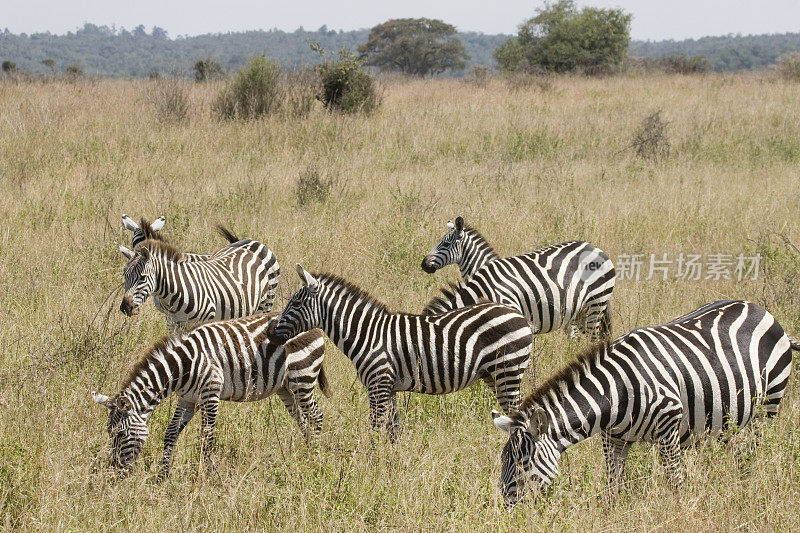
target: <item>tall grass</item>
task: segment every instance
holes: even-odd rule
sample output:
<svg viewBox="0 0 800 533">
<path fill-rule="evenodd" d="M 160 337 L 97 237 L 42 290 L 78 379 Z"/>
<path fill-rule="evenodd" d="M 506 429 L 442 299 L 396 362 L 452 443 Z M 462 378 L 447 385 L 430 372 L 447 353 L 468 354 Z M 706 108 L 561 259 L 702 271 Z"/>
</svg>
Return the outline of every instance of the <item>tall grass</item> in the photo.
<svg viewBox="0 0 800 533">
<path fill-rule="evenodd" d="M 118 310 L 123 259 L 115 246 L 128 240 L 119 215 L 167 216 L 167 230 L 179 247 L 208 252 L 223 245 L 212 229 L 216 220 L 229 224 L 240 234 L 268 242 L 285 268 L 278 292 L 284 300 L 299 286 L 292 265 L 335 272 L 367 288 L 398 311 L 418 311 L 444 282 L 458 277 L 454 268 L 431 277 L 417 269 L 418 262 L 442 234 L 445 222 L 460 213 L 507 255 L 568 239 L 587 239 L 611 254 L 762 253 L 764 274 L 756 281 L 618 281 L 614 306 L 615 335 L 640 325 L 663 322 L 708 301 L 743 297 L 768 306 L 790 333 L 800 333 L 798 259 L 783 237 L 799 245 L 800 96 L 795 85 L 753 75 L 598 79 L 551 78 L 546 89 L 494 80 L 476 85 L 447 80 L 386 83 L 383 105 L 371 116 L 330 114 L 317 106 L 303 118 L 276 115 L 252 122 L 220 121 L 209 111 L 219 88 L 216 84 L 187 85 L 192 120 L 159 124 L 139 82 L 111 81 L 0 84 L 0 378 L 0 527 L 67 530 L 322 529 L 539 530 L 552 529 L 785 530 L 800 527 L 800 399 L 794 377 L 780 414 L 760 448 L 742 455 L 716 442 L 687 451 L 690 480 L 679 494 L 669 492 L 652 449 L 638 445 L 630 455 L 629 489 L 617 505 L 607 504 L 601 448 L 594 439 L 569 450 L 550 498 L 505 511 L 496 490 L 503 437 L 488 420 L 494 399 L 482 385 L 448 397 L 399 395 L 403 437 L 394 445 L 368 431 L 366 394 L 345 356 L 329 345 L 326 363 L 335 397 L 323 401 L 326 429 L 318 445 L 308 448 L 277 400 L 221 406 L 213 473 L 200 476 L 197 421 L 181 437 L 171 478 L 161 485 L 154 481 L 172 401 L 157 410 L 150 422 L 151 437 L 132 476 L 115 481 L 106 466 L 105 412 L 91 404 L 90 389 L 114 392 L 128 366 L 166 327 L 150 303 L 138 318 L 126 319 Z M 628 147 L 643 117 L 658 109 L 669 119 L 670 152 L 657 160 L 640 159 Z M 585 346 L 558 333 L 536 339 L 537 369 L 543 377 Z M 312 175 L 346 181 L 346 188 L 298 206 L 299 178 Z"/>
</svg>

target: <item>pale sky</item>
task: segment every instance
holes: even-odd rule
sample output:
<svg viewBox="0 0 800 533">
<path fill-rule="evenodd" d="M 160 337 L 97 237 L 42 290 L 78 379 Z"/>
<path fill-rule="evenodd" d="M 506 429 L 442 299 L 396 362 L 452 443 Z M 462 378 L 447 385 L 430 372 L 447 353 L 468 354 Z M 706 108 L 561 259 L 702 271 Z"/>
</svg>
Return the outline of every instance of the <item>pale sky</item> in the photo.
<svg viewBox="0 0 800 533">
<path fill-rule="evenodd" d="M 154 26 L 165 28 L 170 36 L 278 28 L 285 31 L 293 31 L 302 25 L 306 30 L 315 30 L 324 24 L 330 29 L 350 30 L 369 27 L 392 18 L 424 17 L 441 19 L 464 31 L 479 31 L 485 33 L 516 33 L 517 26 L 532 15 L 543 2 L 528 0 L 407 0 L 388 2 L 372 0 L 261 0 L 0 0 L 0 29 L 7 28 L 14 33 L 50 32 L 60 34 L 76 30 L 86 22 L 131 29 L 141 24 L 149 31 Z M 620 7 L 633 15 L 631 33 L 633 39 L 652 40 L 695 38 L 708 35 L 779 33 L 800 31 L 800 0 L 577 0 L 578 6 Z"/>
</svg>

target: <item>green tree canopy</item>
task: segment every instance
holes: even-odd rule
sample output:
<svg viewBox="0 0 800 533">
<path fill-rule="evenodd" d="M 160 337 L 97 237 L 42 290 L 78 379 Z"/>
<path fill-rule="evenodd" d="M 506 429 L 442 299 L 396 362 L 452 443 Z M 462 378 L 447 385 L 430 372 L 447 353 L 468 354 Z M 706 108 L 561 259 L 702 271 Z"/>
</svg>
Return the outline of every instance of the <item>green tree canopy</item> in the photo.
<svg viewBox="0 0 800 533">
<path fill-rule="evenodd" d="M 601 9 L 588 7 L 578 11 L 573 0 L 560 0 L 537 10 L 537 15 L 521 25 L 517 37 L 512 37 L 495 51 L 495 58 L 503 71 L 530 70 L 540 70 L 558 72 L 580 70 L 588 74 L 597 74 L 609 72 L 619 65 L 624 58 L 630 39 L 629 32 L 631 16 L 620 9 Z"/>
<path fill-rule="evenodd" d="M 448 70 L 460 70 L 466 66 L 465 61 L 469 58 L 460 39 L 455 37 L 456 31 L 455 27 L 442 21 L 423 18 L 409 19 L 393 19 L 372 28 L 366 43 L 358 47 L 358 51 L 366 58 L 366 64 L 376 66 L 383 70 L 391 70 L 414 76 L 436 75 Z"/>
</svg>

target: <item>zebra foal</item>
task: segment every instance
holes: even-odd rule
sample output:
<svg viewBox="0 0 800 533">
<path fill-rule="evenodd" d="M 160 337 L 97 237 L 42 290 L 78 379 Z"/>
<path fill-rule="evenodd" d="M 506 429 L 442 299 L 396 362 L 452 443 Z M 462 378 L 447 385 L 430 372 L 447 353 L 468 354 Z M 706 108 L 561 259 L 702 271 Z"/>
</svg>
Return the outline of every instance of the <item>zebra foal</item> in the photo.
<svg viewBox="0 0 800 533">
<path fill-rule="evenodd" d="M 297 264 L 297 270 L 303 285 L 291 298 L 269 334 L 273 341 L 279 343 L 301 332 L 320 327 L 352 362 L 363 385 L 367 388 L 370 402 L 370 420 L 373 428 L 386 427 L 393 440 L 399 433 L 399 418 L 396 407 L 395 392 L 410 391 L 429 394 L 444 394 L 462 390 L 482 378 L 496 396 L 503 410 L 508 411 L 518 405 L 522 376 L 529 362 L 532 333 L 527 320 L 513 309 L 495 303 L 484 303 L 433 316 L 423 316 L 392 312 L 364 291 L 334 275 L 327 274 L 313 275 Z"/>
<path fill-rule="evenodd" d="M 164 240 L 163 236 L 151 231 L 146 221 L 142 220 L 142 226 L 146 239 L 138 243 L 131 254 L 124 253 L 129 260 L 124 269 L 124 295 L 119 309 L 128 316 L 137 314 L 144 301 L 152 294 L 158 299 L 158 307 L 165 315 L 170 330 L 204 321 L 236 318 L 270 310 L 273 305 L 280 269 L 274 254 L 262 243 L 248 239 L 237 241 L 206 257 L 182 252 Z M 222 227 L 221 232 L 230 239 L 236 238 Z"/>
<path fill-rule="evenodd" d="M 462 216 L 448 223 L 448 230 L 436 246 L 422 261 L 422 269 L 430 274 L 451 263 L 458 264 L 463 279 L 461 284 L 433 299 L 424 309 L 423 314 L 438 313 L 477 303 L 482 299 L 504 304 L 517 309 L 531 321 L 535 334 L 547 333 L 563 327 L 572 337 L 578 330 L 595 341 L 610 334 L 611 315 L 609 303 L 615 282 L 615 269 L 609 257 L 600 249 L 586 242 L 574 241 L 547 246 L 529 253 L 512 257 L 500 258 L 483 236 L 475 229 L 465 225 Z"/>
<path fill-rule="evenodd" d="M 558 460 L 567 447 L 600 433 L 611 489 L 618 493 L 623 481 L 626 456 L 633 441 L 655 442 L 670 480 L 678 487 L 684 476 L 681 461 L 681 449 L 707 434 L 718 438 L 728 429 L 745 427 L 757 415 L 775 417 L 791 371 L 791 349 L 800 350 L 800 343 L 790 340 L 774 317 L 761 307 L 747 301 L 718 301 L 704 306 L 667 324 L 636 329 L 613 342 L 600 344 L 575 359 L 542 384 L 508 417 L 492 412 L 495 426 L 511 434 L 501 454 L 502 467 L 500 489 L 507 503 L 512 504 L 522 498 L 526 485 L 540 490 L 547 486 L 558 472 Z"/>
<path fill-rule="evenodd" d="M 184 333 L 166 336 L 155 343 L 133 367 L 117 395 L 110 398 L 99 393 L 92 392 L 93 400 L 109 409 L 107 427 L 111 440 L 111 465 L 123 471 L 130 468 L 140 452 L 148 436 L 147 422 L 154 409 L 170 394 L 175 393 L 178 399 L 175 411 L 164 438 L 164 453 L 159 476 L 163 479 L 168 475 L 173 451 L 179 435 L 198 409 L 201 413 L 203 459 L 209 461 L 218 407 L 221 400 L 241 402 L 260 400 L 273 394 L 277 394 L 306 437 L 320 433 L 322 417 L 313 393 L 316 385 L 330 398 L 331 392 L 323 369 L 324 341 L 320 330 L 311 330 L 280 344 L 268 341 L 267 330 L 278 314 L 270 313 L 250 317 L 202 324 Z"/>
</svg>

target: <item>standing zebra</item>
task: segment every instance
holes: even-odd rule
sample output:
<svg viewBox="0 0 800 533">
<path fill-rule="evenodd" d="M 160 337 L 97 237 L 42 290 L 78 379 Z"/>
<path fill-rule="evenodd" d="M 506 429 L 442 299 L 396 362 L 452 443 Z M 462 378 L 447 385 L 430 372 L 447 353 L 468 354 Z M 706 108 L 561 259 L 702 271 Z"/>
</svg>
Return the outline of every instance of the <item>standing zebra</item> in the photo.
<svg viewBox="0 0 800 533">
<path fill-rule="evenodd" d="M 597 345 L 571 362 L 541 385 L 509 417 L 492 412 L 496 426 L 511 434 L 502 452 L 501 491 L 507 503 L 512 504 L 521 499 L 526 484 L 542 490 L 558 472 L 558 460 L 566 448 L 597 433 L 601 434 L 610 487 L 617 493 L 622 484 L 627 453 L 633 442 L 642 440 L 657 443 L 664 466 L 677 487 L 684 476 L 679 450 L 707 434 L 717 438 L 727 429 L 743 427 L 758 415 L 773 417 L 776 413 L 791 371 L 791 349 L 800 350 L 800 344 L 789 339 L 773 316 L 761 307 L 745 301 L 719 301 L 704 306 L 667 324 L 636 329 L 613 342 Z"/>
<path fill-rule="evenodd" d="M 236 242 L 203 259 L 183 253 L 157 236 L 152 236 L 137 245 L 124 270 L 124 296 L 119 309 L 128 316 L 138 313 L 140 306 L 151 293 L 158 297 L 160 310 L 166 315 L 168 326 L 172 332 L 177 327 L 204 321 L 241 317 L 270 310 L 273 304 L 280 268 L 272 251 L 260 242 L 247 239 Z M 222 227 L 223 235 L 231 235 Z"/>
<path fill-rule="evenodd" d="M 140 225 L 124 213 L 122 216 L 123 227 L 132 232 L 131 245 L 130 249 L 124 246 L 120 245 L 119 250 L 129 261 L 133 260 L 136 255 L 133 251 L 140 243 L 148 239 L 153 239 L 166 241 L 160 231 L 165 224 L 166 220 L 162 215 L 151 224 L 142 217 Z M 184 261 L 192 261 L 205 260 L 210 258 L 212 254 L 204 254 L 183 252 Z M 240 240 L 222 226 L 218 226 L 217 228 L 221 235 L 227 239 L 230 243 L 235 243 Z M 153 299 L 154 307 L 160 312 L 165 313 L 164 309 L 161 305 L 157 296 L 153 295 Z"/>
<path fill-rule="evenodd" d="M 160 477 L 165 478 L 169 472 L 171 456 L 180 433 L 189 422 L 198 408 L 201 412 L 203 458 L 208 461 L 213 441 L 213 433 L 220 400 L 242 402 L 260 400 L 272 394 L 277 394 L 306 437 L 317 434 L 321 429 L 322 415 L 313 396 L 316 385 L 330 398 L 331 392 L 323 369 L 324 339 L 319 329 L 306 332 L 280 345 L 267 340 L 267 329 L 278 314 L 268 313 L 249 317 L 203 324 L 181 334 L 166 336 L 154 344 L 134 366 L 117 395 L 111 398 L 98 393 L 92 393 L 94 401 L 109 408 L 108 431 L 112 441 L 112 466 L 123 470 L 129 468 L 138 456 L 148 436 L 147 422 L 154 409 L 170 394 L 175 393 L 178 398 L 176 409 L 166 431 Z"/>
<path fill-rule="evenodd" d="M 586 242 L 574 241 L 551 245 L 523 255 L 500 258 L 478 231 L 464 225 L 463 217 L 458 217 L 454 223 L 448 222 L 448 231 L 433 250 L 423 259 L 422 268 L 430 274 L 450 263 L 457 263 L 464 279 L 462 283 L 432 300 L 423 310 L 423 314 L 440 313 L 476 303 L 484 299 L 513 307 L 525 315 L 531 322 L 535 334 L 547 333 L 562 327 L 572 336 L 576 329 L 589 336 L 594 342 L 609 334 L 611 321 L 609 300 L 615 284 L 615 269 L 610 259 L 602 250 Z"/>
<path fill-rule="evenodd" d="M 270 334 L 272 340 L 279 343 L 303 331 L 319 326 L 353 363 L 361 381 L 368 390 L 370 405 L 370 420 L 373 428 L 386 426 L 392 439 L 398 435 L 399 425 L 395 396 L 396 391 L 411 391 L 429 394 L 445 394 L 463 389 L 482 378 L 496 396 L 502 408 L 507 412 L 518 405 L 522 375 L 529 361 L 532 332 L 526 319 L 514 310 L 499 304 L 485 303 L 434 316 L 422 316 L 390 312 L 387 307 L 357 287 L 331 274 L 312 275 L 297 264 L 297 270 L 304 285 L 293 295 Z"/>
</svg>

